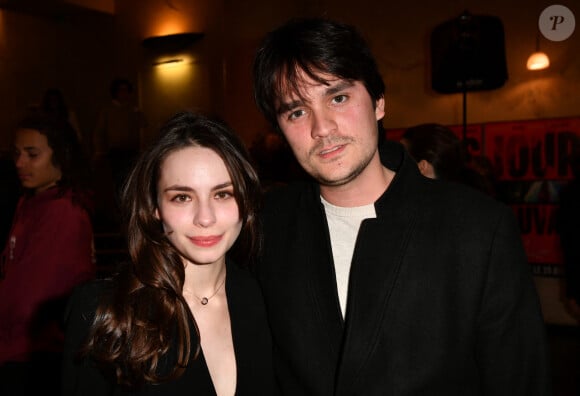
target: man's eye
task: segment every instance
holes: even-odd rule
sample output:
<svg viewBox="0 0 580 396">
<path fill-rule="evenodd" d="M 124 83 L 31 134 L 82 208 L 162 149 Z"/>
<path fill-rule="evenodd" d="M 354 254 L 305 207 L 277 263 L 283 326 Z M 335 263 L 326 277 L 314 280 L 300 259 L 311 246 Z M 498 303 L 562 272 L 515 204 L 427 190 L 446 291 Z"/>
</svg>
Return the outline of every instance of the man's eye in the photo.
<svg viewBox="0 0 580 396">
<path fill-rule="evenodd" d="M 333 98 L 333 102 L 338 103 L 342 103 L 344 102 L 349 98 L 345 95 L 339 95 Z"/>
<path fill-rule="evenodd" d="M 229 191 L 220 191 L 215 194 L 216 198 L 221 200 L 226 199 L 233 197 L 233 193 Z"/>
<path fill-rule="evenodd" d="M 304 111 L 302 110 L 297 110 L 292 112 L 291 112 L 288 117 L 291 120 L 296 119 L 300 117 L 304 114 Z"/>
</svg>

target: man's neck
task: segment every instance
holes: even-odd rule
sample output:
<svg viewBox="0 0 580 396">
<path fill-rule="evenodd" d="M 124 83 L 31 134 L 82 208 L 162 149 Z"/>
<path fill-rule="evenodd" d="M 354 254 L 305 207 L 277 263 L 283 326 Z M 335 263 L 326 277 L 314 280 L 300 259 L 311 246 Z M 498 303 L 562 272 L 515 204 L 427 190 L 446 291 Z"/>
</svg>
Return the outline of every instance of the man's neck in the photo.
<svg viewBox="0 0 580 396">
<path fill-rule="evenodd" d="M 323 198 L 330 203 L 336 206 L 345 207 L 353 207 L 362 206 L 374 203 L 385 191 L 394 177 L 395 172 L 383 166 L 378 159 L 373 160 L 361 174 L 346 184 L 339 186 L 330 186 L 320 185 L 320 192 Z"/>
</svg>

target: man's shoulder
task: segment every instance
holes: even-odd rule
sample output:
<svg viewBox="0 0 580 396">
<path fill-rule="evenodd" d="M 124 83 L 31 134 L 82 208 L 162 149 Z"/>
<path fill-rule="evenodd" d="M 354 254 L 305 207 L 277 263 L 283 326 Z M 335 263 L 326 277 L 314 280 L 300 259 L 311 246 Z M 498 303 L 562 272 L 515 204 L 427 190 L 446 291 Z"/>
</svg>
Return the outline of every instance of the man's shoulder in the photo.
<svg viewBox="0 0 580 396">
<path fill-rule="evenodd" d="M 293 181 L 291 182 L 274 186 L 270 188 L 265 192 L 264 197 L 265 206 L 269 207 L 287 204 L 289 205 L 296 204 L 301 200 L 316 196 L 317 187 L 314 183 L 307 181 Z"/>
<path fill-rule="evenodd" d="M 437 201 L 455 206 L 469 208 L 478 211 L 493 210 L 491 211 L 505 209 L 506 205 L 497 199 L 473 187 L 461 183 L 448 181 L 442 181 L 436 180 L 429 192 L 428 197 L 432 205 L 436 206 Z"/>
<path fill-rule="evenodd" d="M 299 215 L 310 211 L 311 208 L 315 208 L 317 204 L 320 204 L 318 186 L 313 183 L 302 181 L 296 181 L 271 188 L 264 194 L 264 203 L 262 208 L 261 217 L 263 223 L 266 227 L 273 226 L 277 228 L 282 224 L 290 222 Z"/>
<path fill-rule="evenodd" d="M 477 224 L 483 228 L 484 224 L 493 224 L 508 216 L 513 216 L 513 210 L 505 203 L 472 187 L 464 185 L 460 183 L 443 181 L 435 181 L 430 188 L 427 189 L 421 206 L 425 212 L 443 219 L 447 219 L 452 222 Z"/>
</svg>

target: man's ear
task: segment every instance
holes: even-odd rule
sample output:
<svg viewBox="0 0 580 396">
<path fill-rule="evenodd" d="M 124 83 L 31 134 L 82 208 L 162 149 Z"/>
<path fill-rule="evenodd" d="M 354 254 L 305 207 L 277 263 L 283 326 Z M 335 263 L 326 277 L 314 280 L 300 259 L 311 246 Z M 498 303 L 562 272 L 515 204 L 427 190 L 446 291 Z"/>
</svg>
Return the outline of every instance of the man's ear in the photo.
<svg viewBox="0 0 580 396">
<path fill-rule="evenodd" d="M 421 173 L 422 174 L 427 177 L 433 179 L 437 178 L 436 177 L 433 165 L 429 162 L 427 160 L 423 159 L 418 162 L 418 167 Z"/>
<path fill-rule="evenodd" d="M 384 117 L 385 113 L 385 101 L 384 96 L 382 96 L 377 100 L 376 101 L 375 105 L 375 109 L 376 121 L 380 120 Z"/>
</svg>

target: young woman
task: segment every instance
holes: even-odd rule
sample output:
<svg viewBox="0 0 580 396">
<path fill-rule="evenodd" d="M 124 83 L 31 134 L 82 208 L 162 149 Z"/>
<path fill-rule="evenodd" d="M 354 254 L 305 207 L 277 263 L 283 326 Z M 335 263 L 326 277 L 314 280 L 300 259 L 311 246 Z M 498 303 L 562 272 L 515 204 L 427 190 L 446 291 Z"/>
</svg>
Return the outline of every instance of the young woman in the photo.
<svg viewBox="0 0 580 396">
<path fill-rule="evenodd" d="M 235 134 L 223 123 L 190 113 L 181 113 L 172 118 L 162 129 L 159 140 L 142 155 L 131 172 L 123 189 L 122 202 L 131 263 L 110 279 L 92 282 L 77 290 L 71 301 L 67 322 L 66 347 L 63 369 L 64 395 L 107 395 L 125 391 L 145 395 L 274 395 L 270 336 L 260 289 L 249 271 L 245 268 L 256 254 L 259 243 L 256 214 L 260 200 L 260 185 L 245 148 Z"/>
<path fill-rule="evenodd" d="M 23 192 L 19 199 L 0 263 L 0 394 L 21 394 L 38 389 L 57 392 L 63 337 L 62 319 L 66 301 L 74 286 L 92 278 L 96 272 L 93 257 L 93 233 L 91 221 L 91 190 L 88 185 L 88 164 L 74 130 L 66 121 L 42 114 L 33 114 L 19 122 L 14 138 L 14 164 Z"/>
</svg>

